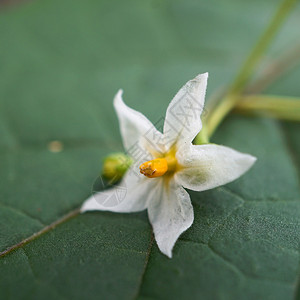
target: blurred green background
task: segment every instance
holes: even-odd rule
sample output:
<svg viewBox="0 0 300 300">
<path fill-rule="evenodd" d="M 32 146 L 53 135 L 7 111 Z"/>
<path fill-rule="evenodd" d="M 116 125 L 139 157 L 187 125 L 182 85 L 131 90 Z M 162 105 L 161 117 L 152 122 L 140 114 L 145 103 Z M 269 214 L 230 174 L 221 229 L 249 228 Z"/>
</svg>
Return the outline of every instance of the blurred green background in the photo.
<svg viewBox="0 0 300 300">
<path fill-rule="evenodd" d="M 155 122 L 161 119 L 169 102 L 181 86 L 199 73 L 209 71 L 208 97 L 226 87 L 232 80 L 281 1 L 214 0 L 210 1 L 148 0 L 111 1 L 42 0 L 11 3 L 0 6 L 0 196 L 0 251 L 5 250 L 45 227 L 79 206 L 90 194 L 101 167 L 103 157 L 111 152 L 123 150 L 117 120 L 111 101 L 119 88 L 124 88 L 124 100 L 130 106 L 142 112 Z M 259 157 L 256 166 L 243 177 L 225 187 L 202 193 L 190 192 L 195 210 L 195 224 L 177 241 L 172 261 L 162 255 L 155 245 L 151 246 L 151 230 L 146 213 L 124 215 L 102 212 L 88 213 L 69 220 L 33 241 L 0 258 L 0 296 L 4 299 L 202 299 L 294 299 L 297 295 L 299 267 L 300 193 L 299 183 L 300 155 L 299 125 L 260 118 L 230 116 L 219 128 L 212 141 L 230 146 Z M 293 10 L 259 67 L 260 71 L 271 64 L 285 51 L 299 45 L 299 27 L 300 11 L 299 5 Z M 263 92 L 267 93 L 300 97 L 300 69 L 295 58 L 287 72 Z"/>
</svg>

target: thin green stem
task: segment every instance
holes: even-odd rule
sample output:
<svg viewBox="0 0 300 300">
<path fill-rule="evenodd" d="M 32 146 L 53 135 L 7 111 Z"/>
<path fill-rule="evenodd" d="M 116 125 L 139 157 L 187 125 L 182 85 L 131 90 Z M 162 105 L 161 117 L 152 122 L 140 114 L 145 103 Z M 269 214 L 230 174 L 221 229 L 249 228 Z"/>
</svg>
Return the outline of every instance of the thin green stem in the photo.
<svg viewBox="0 0 300 300">
<path fill-rule="evenodd" d="M 231 87 L 231 93 L 237 93 L 244 89 L 245 86 L 248 82 L 261 58 L 263 54 L 271 43 L 279 29 L 288 15 L 291 9 L 297 0 L 284 0 L 279 7 L 265 31 L 260 38 L 242 67 L 239 72 Z"/>
<path fill-rule="evenodd" d="M 284 0 L 279 7 L 271 21 L 265 31 L 260 38 L 242 67 L 238 73 L 235 79 L 229 88 L 226 96 L 222 100 L 219 104 L 209 115 L 207 121 L 207 126 L 208 136 L 211 137 L 218 126 L 225 117 L 234 107 L 239 100 L 240 96 L 249 80 L 253 74 L 254 70 L 261 59 L 263 54 L 266 50 L 272 41 L 280 27 L 290 11 L 293 6 L 297 0 Z"/>
<path fill-rule="evenodd" d="M 205 123 L 204 122 L 201 130 L 197 136 L 195 138 L 193 142 L 196 145 L 207 144 L 209 143 L 209 139 L 208 137 L 206 128 L 207 128 Z"/>
<path fill-rule="evenodd" d="M 300 121 L 300 98 L 286 97 L 275 96 L 263 95 L 251 95 L 242 97 L 234 108 L 234 112 L 249 115 L 261 115 L 275 118 L 283 120 L 294 121 Z"/>
</svg>

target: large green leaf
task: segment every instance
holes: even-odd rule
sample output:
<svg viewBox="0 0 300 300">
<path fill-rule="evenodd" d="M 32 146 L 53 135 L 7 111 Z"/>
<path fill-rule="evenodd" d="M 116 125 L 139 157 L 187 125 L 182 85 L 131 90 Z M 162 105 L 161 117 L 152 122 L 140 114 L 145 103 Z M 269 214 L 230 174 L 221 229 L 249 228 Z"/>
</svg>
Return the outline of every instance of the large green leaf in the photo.
<svg viewBox="0 0 300 300">
<path fill-rule="evenodd" d="M 146 213 L 130 214 L 116 214 L 105 212 L 88 213 L 70 219 L 54 228 L 48 226 L 81 204 L 90 194 L 101 167 L 101 159 L 110 152 L 122 150 L 118 125 L 112 105 L 112 97 L 121 86 L 125 91 L 124 98 L 129 105 L 143 112 L 154 122 L 160 120 L 171 98 L 184 82 L 201 72 L 210 71 L 208 95 L 229 83 L 274 11 L 278 1 L 244 1 L 238 0 L 216 1 L 104 1 L 45 0 L 28 3 L 2 12 L 0 19 L 0 137 L 1 168 L 0 173 L 0 250 L 4 251 L 43 229 L 49 229 L 46 233 L 0 258 L 0 296 L 6 299 L 121 299 L 144 298 L 179 299 L 291 299 L 296 295 L 299 276 L 300 189 L 299 185 L 300 151 L 299 125 L 287 124 L 260 118 L 229 117 L 220 127 L 212 141 L 258 156 L 258 160 L 253 169 L 237 181 L 223 187 L 202 193 L 190 192 L 195 210 L 195 221 L 192 227 L 179 238 L 171 260 L 161 254 L 151 236 L 151 230 Z M 300 8 L 293 12 L 266 59 L 267 60 L 293 43 L 298 35 Z M 269 92 L 297 96 L 300 92 L 298 67 L 269 88 Z M 54 140 L 62 142 L 63 150 L 57 153 L 49 151 L 49 143 Z"/>
</svg>

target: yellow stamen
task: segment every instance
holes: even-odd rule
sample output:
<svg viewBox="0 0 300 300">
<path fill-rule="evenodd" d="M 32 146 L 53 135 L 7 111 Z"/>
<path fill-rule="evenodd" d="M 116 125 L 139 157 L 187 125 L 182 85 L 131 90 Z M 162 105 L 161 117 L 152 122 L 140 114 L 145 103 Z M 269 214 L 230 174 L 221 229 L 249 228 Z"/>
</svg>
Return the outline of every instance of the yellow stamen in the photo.
<svg viewBox="0 0 300 300">
<path fill-rule="evenodd" d="M 164 158 L 159 158 L 157 159 L 151 160 L 144 163 L 140 165 L 140 173 L 150 178 L 153 178 L 161 176 L 165 174 L 168 170 L 168 164 L 166 159 Z"/>
<path fill-rule="evenodd" d="M 140 166 L 140 173 L 141 173 L 150 178 L 154 178 L 157 177 L 162 176 L 166 173 L 170 175 L 172 173 L 176 172 L 180 167 L 177 162 L 176 155 L 175 157 L 176 152 L 176 148 L 172 148 L 168 153 L 166 153 L 164 157 L 163 157 L 148 161 L 144 163 Z"/>
</svg>

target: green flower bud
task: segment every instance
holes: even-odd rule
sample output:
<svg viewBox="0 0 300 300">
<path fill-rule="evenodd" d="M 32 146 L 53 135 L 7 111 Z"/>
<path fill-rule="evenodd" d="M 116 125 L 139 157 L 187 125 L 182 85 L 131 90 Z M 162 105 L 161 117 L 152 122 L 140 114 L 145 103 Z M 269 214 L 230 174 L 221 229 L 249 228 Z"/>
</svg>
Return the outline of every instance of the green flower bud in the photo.
<svg viewBox="0 0 300 300">
<path fill-rule="evenodd" d="M 103 177 L 111 181 L 110 182 L 110 183 L 114 183 L 120 180 L 129 168 L 133 162 L 132 158 L 131 158 L 125 154 L 120 152 L 121 153 L 113 153 L 107 156 L 104 160 L 102 172 Z"/>
</svg>

